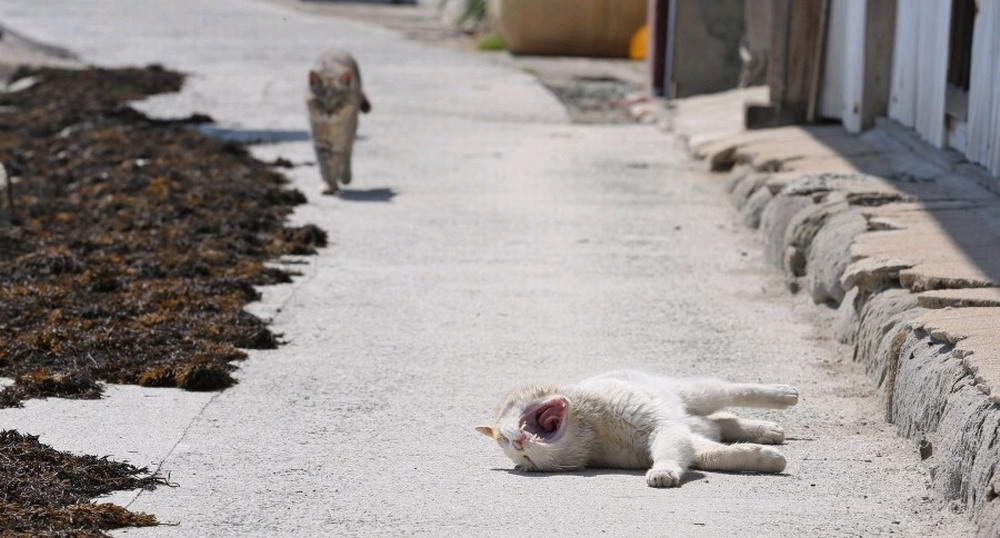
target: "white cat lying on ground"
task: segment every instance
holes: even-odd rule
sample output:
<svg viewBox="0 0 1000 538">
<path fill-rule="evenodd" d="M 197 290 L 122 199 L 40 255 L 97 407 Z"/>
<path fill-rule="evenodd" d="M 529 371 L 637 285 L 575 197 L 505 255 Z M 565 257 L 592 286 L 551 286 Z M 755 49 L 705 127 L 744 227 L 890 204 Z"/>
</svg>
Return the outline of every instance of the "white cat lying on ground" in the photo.
<svg viewBox="0 0 1000 538">
<path fill-rule="evenodd" d="M 674 487 L 679 485 L 683 474 L 689 468 L 712 471 L 750 471 L 776 473 L 784 470 L 787 461 L 777 449 L 765 445 L 782 444 L 785 431 L 778 425 L 770 421 L 742 419 L 720 410 L 731 406 L 782 409 L 798 403 L 798 390 L 786 385 L 732 383 L 712 378 L 678 379 L 627 370 L 596 375 L 570 387 L 530 386 L 515 390 L 496 409 L 496 425 L 476 427 L 477 431 L 494 439 L 518 467 L 526 471 L 570 471 L 588 467 L 634 469 L 647 469 L 646 482 L 651 487 Z"/>
</svg>

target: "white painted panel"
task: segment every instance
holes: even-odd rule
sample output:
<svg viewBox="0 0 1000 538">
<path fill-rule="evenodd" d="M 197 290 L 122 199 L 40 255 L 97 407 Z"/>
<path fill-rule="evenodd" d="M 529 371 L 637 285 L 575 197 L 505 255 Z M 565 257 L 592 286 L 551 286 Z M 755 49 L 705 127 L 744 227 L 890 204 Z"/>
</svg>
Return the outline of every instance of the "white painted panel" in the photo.
<svg viewBox="0 0 1000 538">
<path fill-rule="evenodd" d="M 891 94 L 889 108 L 889 116 L 904 125 L 912 127 L 914 125 L 918 58 L 917 44 L 923 0 L 914 1 L 898 0 L 893 59 Z"/>
<path fill-rule="evenodd" d="M 945 143 L 945 104 L 951 10 L 951 0 L 899 0 L 897 4 L 897 16 L 890 109 L 890 116 L 905 125 L 914 127 L 921 136 L 940 148 Z"/>
<path fill-rule="evenodd" d="M 825 46 L 824 68 L 819 108 L 819 113 L 821 117 L 841 119 L 845 102 L 843 92 L 844 86 L 845 50 L 847 46 L 847 18 L 846 14 L 850 0 L 831 0 L 828 17 L 828 27 Z"/>
<path fill-rule="evenodd" d="M 1000 52 L 1000 4 L 1000 0 L 984 0 L 983 4 L 988 4 L 992 16 L 988 25 L 983 25 L 988 31 L 990 46 L 984 52 L 992 63 L 992 72 L 987 75 L 987 79 L 983 83 L 983 92 L 989 89 L 992 93 L 992 109 L 988 124 L 991 131 L 991 142 L 986 149 L 983 160 L 993 175 L 1000 175 Z"/>
<path fill-rule="evenodd" d="M 1000 175 L 1000 54 L 996 54 L 1000 49 L 1000 0 L 982 0 L 975 24 L 973 37 L 972 64 L 970 82 L 968 136 L 966 155 L 971 161 L 984 165 L 992 174 Z"/>
<path fill-rule="evenodd" d="M 1000 15 L 996 15 L 994 19 L 995 24 L 992 26 L 993 42 L 992 52 L 994 67 L 992 74 L 992 78 L 986 86 L 993 90 L 992 101 L 992 113 L 990 121 L 992 132 L 992 142 L 989 147 L 987 161 L 989 170 L 995 175 L 1000 175 L 1000 54 L 996 53 L 1000 50 Z M 994 6 L 994 13 L 1000 12 L 1000 6 Z M 995 2 L 1000 2 L 1000 0 L 991 0 Z"/>
<path fill-rule="evenodd" d="M 852 132 L 861 132 L 861 105 L 864 88 L 865 44 L 864 39 L 865 33 L 867 0 L 831 0 L 824 67 L 823 84 L 820 103 L 820 116 L 841 119 L 846 129 Z"/>
<path fill-rule="evenodd" d="M 861 132 L 861 104 L 863 100 L 865 64 L 865 41 L 867 0 L 842 0 L 846 5 L 845 15 L 847 27 L 845 37 L 844 72 L 842 98 L 842 120 L 845 127 L 849 132 Z"/>
<path fill-rule="evenodd" d="M 952 0 L 928 0 L 920 2 L 922 12 L 917 47 L 917 80 L 914 127 L 926 140 L 938 147 L 943 147 L 945 143 L 945 109 Z"/>
<path fill-rule="evenodd" d="M 973 162 L 984 163 L 988 156 L 993 128 L 989 120 L 992 115 L 993 90 L 988 82 L 993 78 L 994 62 L 990 50 L 993 38 L 990 31 L 991 23 L 996 16 L 996 3 L 988 1 L 981 4 L 980 9 L 975 21 L 973 37 L 968 116 L 968 142 L 966 156 Z"/>
</svg>

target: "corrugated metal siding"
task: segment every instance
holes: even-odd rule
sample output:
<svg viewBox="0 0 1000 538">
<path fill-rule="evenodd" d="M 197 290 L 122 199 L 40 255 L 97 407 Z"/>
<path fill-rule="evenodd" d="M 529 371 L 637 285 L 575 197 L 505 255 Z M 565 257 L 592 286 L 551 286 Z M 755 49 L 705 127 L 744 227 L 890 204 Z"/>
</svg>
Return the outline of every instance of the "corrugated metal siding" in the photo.
<svg viewBox="0 0 1000 538">
<path fill-rule="evenodd" d="M 980 10 L 975 22 L 972 49 L 971 79 L 969 96 L 968 127 L 969 134 L 966 155 L 971 161 L 984 165 L 993 175 L 1000 175 L 1000 53 L 1000 0 L 982 0 L 980 4 Z"/>
<path fill-rule="evenodd" d="M 948 144 L 945 111 L 951 37 L 952 0 L 898 0 L 897 9 L 889 116 L 902 124 L 913 128 L 924 138 L 939 148 Z M 981 0 L 973 34 L 969 98 L 966 129 L 960 131 L 968 140 L 955 140 L 953 144 L 963 149 L 968 159 L 985 167 L 994 175 L 1000 175 L 1000 0 Z M 841 118 L 848 131 L 860 131 L 860 119 L 855 104 L 860 103 L 864 90 L 864 31 L 867 0 L 832 0 L 821 106 L 823 116 Z"/>
<path fill-rule="evenodd" d="M 905 125 L 914 127 L 923 137 L 936 146 L 943 147 L 945 142 L 945 104 L 951 10 L 951 0 L 901 0 L 898 5 L 893 71 L 892 93 L 890 103 L 890 116 Z"/>
<path fill-rule="evenodd" d="M 932 0 L 920 3 L 922 12 L 921 25 L 921 33 L 918 39 L 918 61 L 916 106 L 914 127 L 923 137 L 936 146 L 943 147 L 945 143 L 945 105 L 950 37 L 951 0 Z M 900 2 L 909 7 L 916 2 Z"/>
</svg>

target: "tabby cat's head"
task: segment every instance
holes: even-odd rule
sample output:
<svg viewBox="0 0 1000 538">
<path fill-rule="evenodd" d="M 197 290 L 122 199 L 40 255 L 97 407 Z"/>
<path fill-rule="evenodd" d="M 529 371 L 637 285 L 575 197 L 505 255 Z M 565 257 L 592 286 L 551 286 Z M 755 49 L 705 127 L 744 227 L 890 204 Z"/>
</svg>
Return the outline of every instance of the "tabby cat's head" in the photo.
<svg viewBox="0 0 1000 538">
<path fill-rule="evenodd" d="M 558 393 L 555 387 L 533 386 L 514 391 L 498 406 L 496 414 L 497 420 L 495 426 L 480 426 L 475 429 L 484 435 L 493 438 L 518 468 L 527 471 L 558 471 L 580 469 L 585 466 L 589 457 L 590 432 L 574 414 L 573 403 L 567 396 Z"/>
<path fill-rule="evenodd" d="M 355 83 L 355 78 L 353 74 L 350 70 L 344 70 L 333 76 L 325 75 L 321 72 L 314 70 L 309 72 L 308 80 L 311 93 L 320 101 L 329 106 L 338 104 L 353 95 L 353 87 Z"/>
</svg>

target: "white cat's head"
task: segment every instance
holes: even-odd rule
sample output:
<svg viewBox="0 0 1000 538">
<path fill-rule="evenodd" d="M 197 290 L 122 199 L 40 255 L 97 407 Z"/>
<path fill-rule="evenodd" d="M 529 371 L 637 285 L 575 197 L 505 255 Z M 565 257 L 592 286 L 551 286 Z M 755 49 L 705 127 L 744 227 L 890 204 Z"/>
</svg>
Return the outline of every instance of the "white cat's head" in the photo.
<svg viewBox="0 0 1000 538">
<path fill-rule="evenodd" d="M 477 431 L 495 440 L 509 458 L 521 469 L 527 471 L 556 471 L 580 469 L 585 466 L 589 457 L 590 432 L 574 415 L 573 402 L 566 396 L 558 393 L 554 387 L 526 387 L 510 394 L 497 408 L 496 425 L 476 427 Z"/>
</svg>

